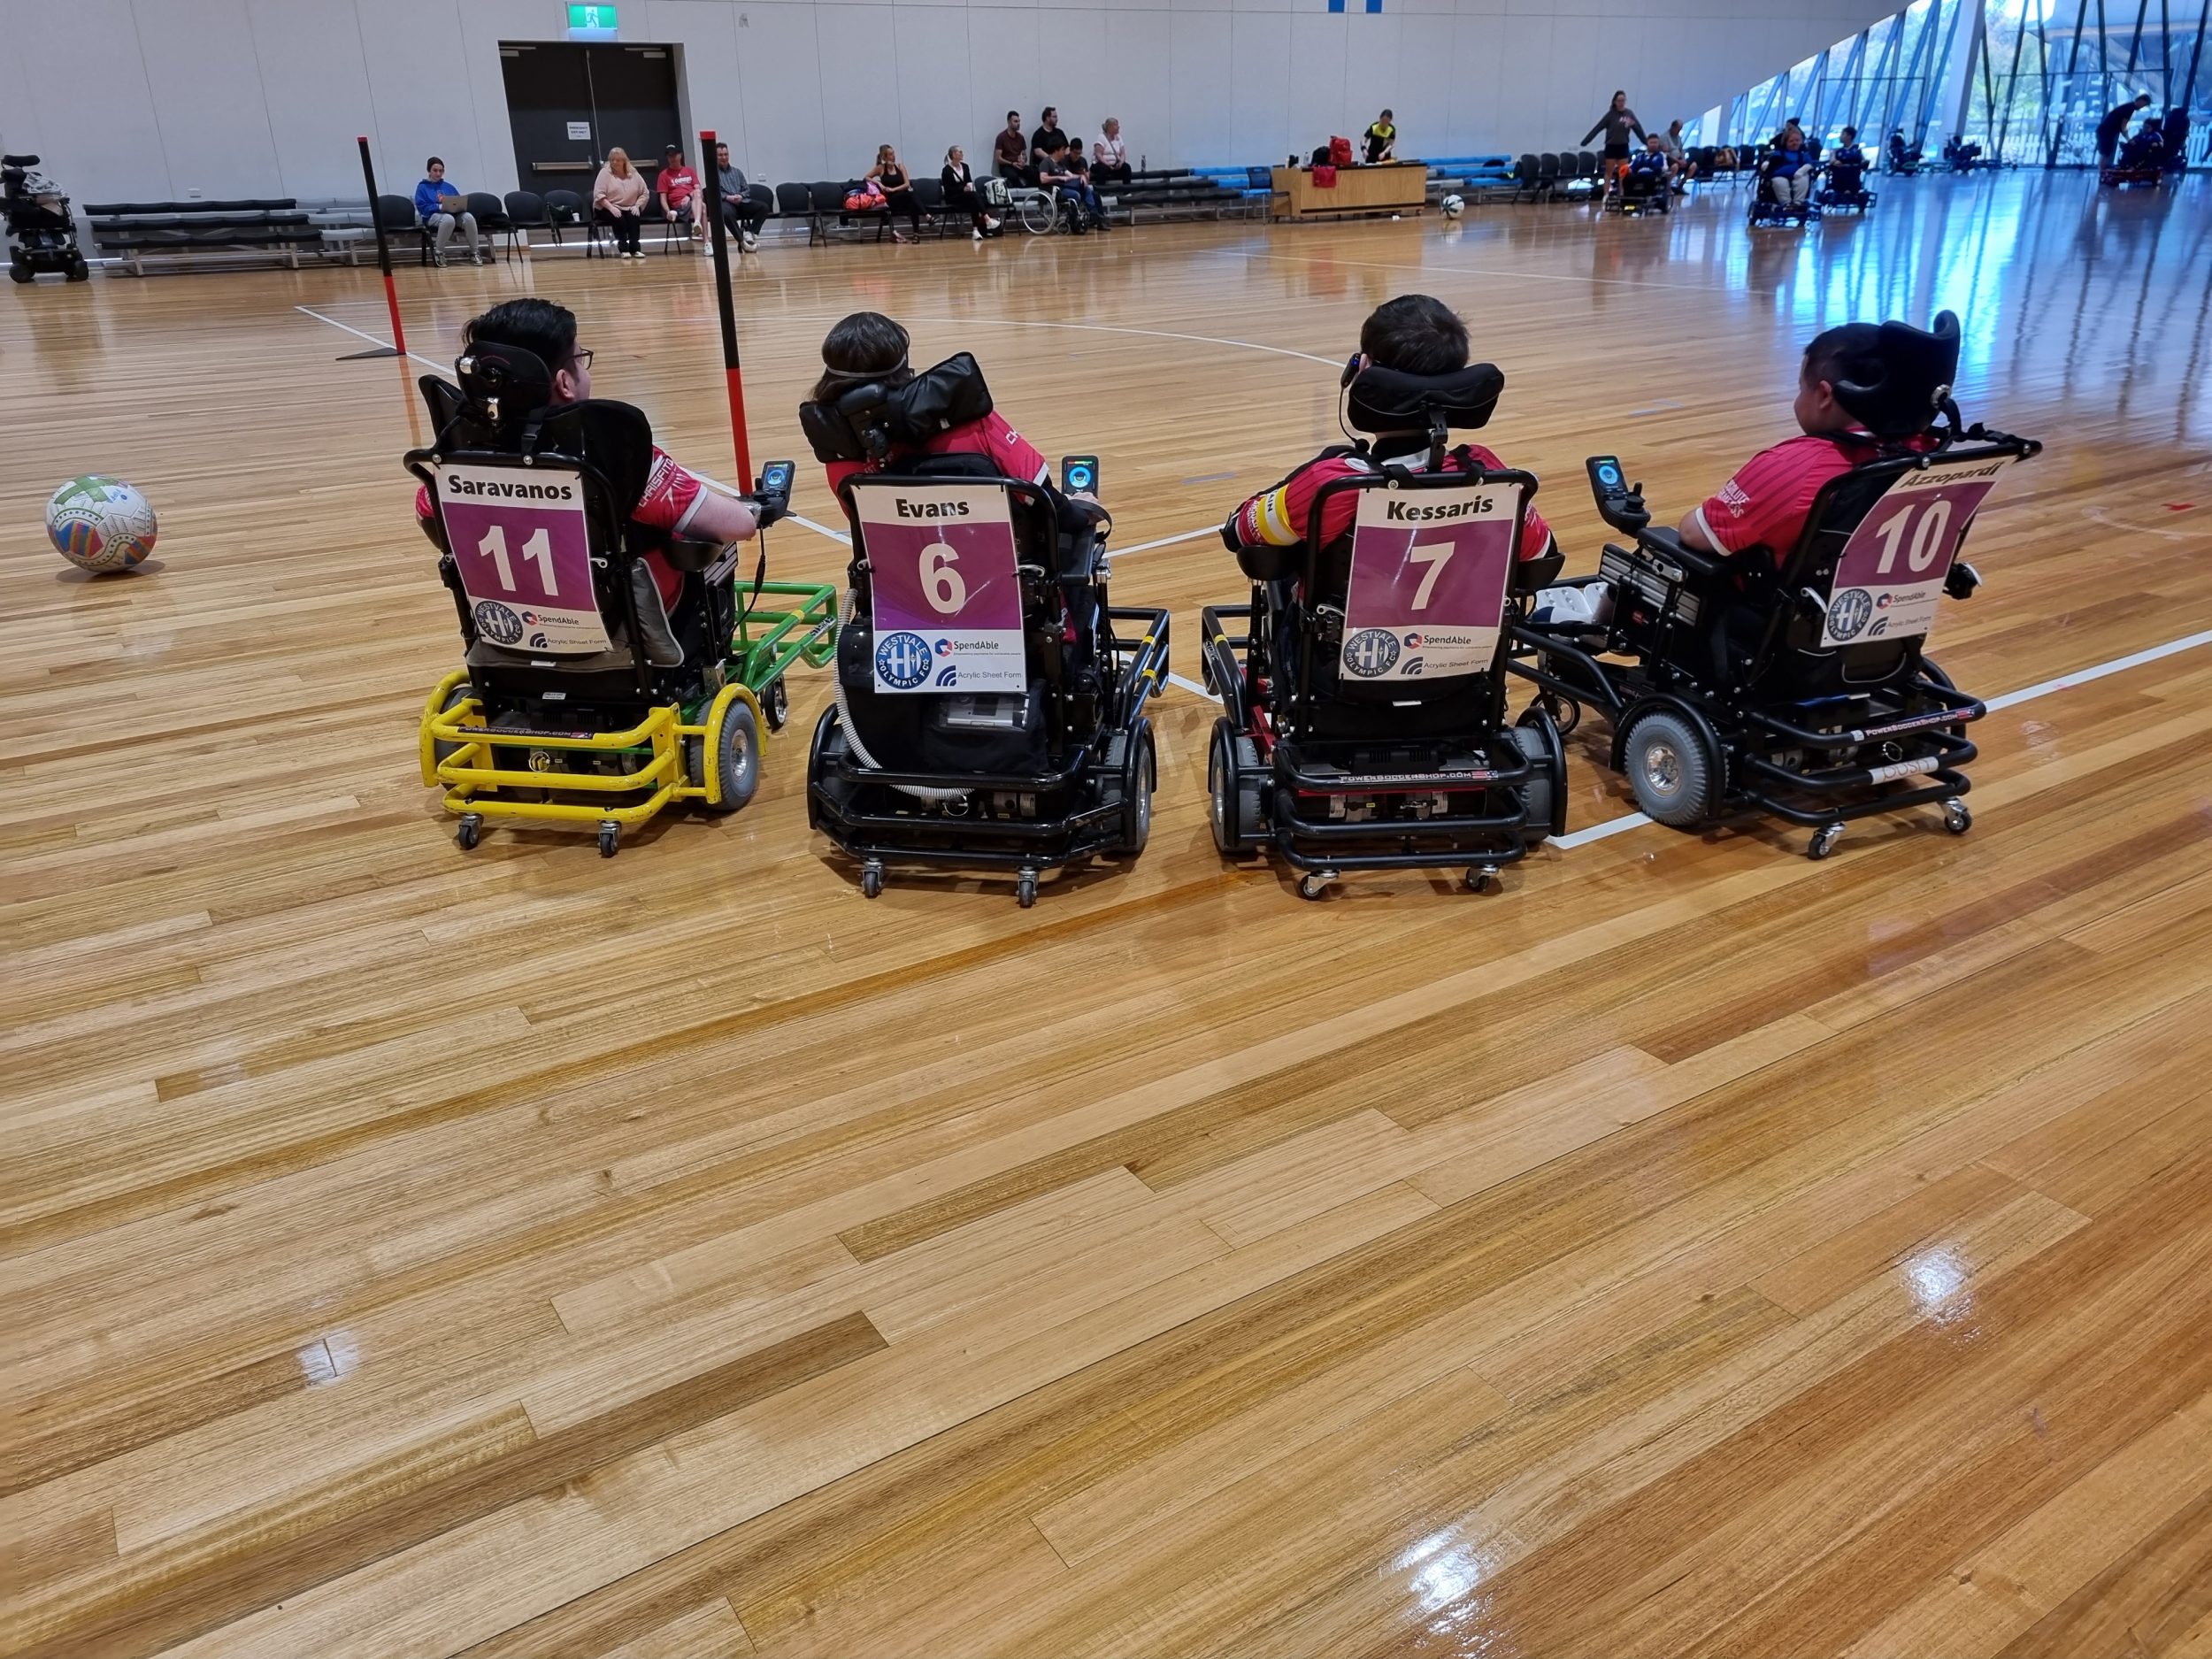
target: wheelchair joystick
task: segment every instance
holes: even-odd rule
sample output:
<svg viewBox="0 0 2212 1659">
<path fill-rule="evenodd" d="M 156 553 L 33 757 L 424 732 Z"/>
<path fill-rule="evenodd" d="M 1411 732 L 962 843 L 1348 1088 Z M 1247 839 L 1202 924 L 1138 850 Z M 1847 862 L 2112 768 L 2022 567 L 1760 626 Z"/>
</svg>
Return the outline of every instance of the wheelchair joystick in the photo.
<svg viewBox="0 0 2212 1659">
<path fill-rule="evenodd" d="M 1586 463 L 1596 505 L 1603 520 L 1617 530 L 1632 535 L 1650 524 L 1650 514 L 1644 505 L 1640 483 L 1628 484 L 1617 457 L 1590 457 Z"/>
</svg>

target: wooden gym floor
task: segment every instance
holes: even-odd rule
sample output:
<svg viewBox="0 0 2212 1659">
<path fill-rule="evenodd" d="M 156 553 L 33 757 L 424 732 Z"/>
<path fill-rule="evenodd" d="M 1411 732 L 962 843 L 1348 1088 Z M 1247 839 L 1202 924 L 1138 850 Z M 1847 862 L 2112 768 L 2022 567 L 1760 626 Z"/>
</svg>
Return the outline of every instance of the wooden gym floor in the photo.
<svg viewBox="0 0 2212 1659">
<path fill-rule="evenodd" d="M 1335 372 L 1372 303 L 1422 287 L 1462 307 L 1511 381 L 1490 440 L 1548 480 L 1541 503 L 1583 569 L 1600 548 L 1580 462 L 1617 449 L 1670 518 L 1786 426 L 1797 347 L 1827 323 L 1954 306 L 1966 317 L 1965 406 L 2050 445 L 2005 485 L 1970 548 L 1989 585 L 1939 623 L 1939 655 L 1963 686 L 1993 698 L 1965 839 L 1924 814 L 1855 826 L 1827 864 L 1759 824 L 1699 838 L 1644 826 L 1540 853 L 1486 897 L 1418 876 L 1363 878 L 1303 904 L 1278 867 L 1224 868 L 1205 829 L 1205 698 L 1164 693 L 1157 825 L 1142 862 L 1056 882 L 1025 913 L 1001 883 L 899 880 L 874 903 L 803 826 L 804 741 L 828 686 L 803 675 L 758 801 L 725 822 L 671 813 L 604 863 L 584 835 L 494 832 L 466 855 L 414 768 L 418 709 L 457 655 L 451 608 L 409 518 L 413 365 L 332 362 L 385 324 L 367 272 L 205 275 L 11 292 L 0 310 L 0 731 L 5 1183 L 0 1189 L 0 1650 L 54 1655 L 2212 1655 L 2212 182 L 2115 201 L 2077 177 L 1886 181 L 1874 218 L 1750 238 L 1725 193 L 1654 223 L 1527 207 L 1423 224 L 1150 228 L 1094 240 L 770 250 L 739 273 L 757 456 L 799 449 L 794 411 L 828 321 L 862 305 L 910 319 L 919 357 L 975 348 L 1005 411 L 1049 454 L 1095 449 L 1118 520 L 1116 597 L 1171 603 L 1187 678 L 1199 605 L 1239 586 L 1208 526 L 1334 434 Z M 642 403 L 677 456 L 730 472 L 705 263 L 651 257 L 401 274 L 411 345 L 440 362 L 482 304 L 534 288 L 581 312 L 601 392 Z M 92 470 L 134 480 L 163 515 L 156 567 L 88 582 L 42 549 L 36 515 L 55 482 Z M 1588 727 L 1574 741 L 1573 828 L 1629 815 Z M 775 573 L 833 579 L 841 550 L 796 525 L 772 536 Z M 810 463 L 799 509 L 834 512 Z"/>
</svg>

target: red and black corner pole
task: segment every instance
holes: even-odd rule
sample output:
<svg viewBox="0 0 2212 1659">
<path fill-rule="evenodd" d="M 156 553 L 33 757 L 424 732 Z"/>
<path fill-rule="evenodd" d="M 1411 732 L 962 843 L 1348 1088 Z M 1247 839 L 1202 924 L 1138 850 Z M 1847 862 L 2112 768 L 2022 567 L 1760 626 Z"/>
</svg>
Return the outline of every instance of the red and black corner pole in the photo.
<svg viewBox="0 0 2212 1659">
<path fill-rule="evenodd" d="M 408 356 L 404 342 L 386 230 L 379 207 L 379 196 L 367 136 L 361 135 L 357 138 L 370 206 L 370 214 L 376 241 L 380 267 L 386 293 L 394 342 L 390 348 L 380 347 L 341 357 L 340 361 L 383 357 L 402 357 Z"/>
<path fill-rule="evenodd" d="M 707 210 L 726 383 L 740 490 L 750 488 L 753 480 L 749 445 L 718 171 L 715 159 L 718 139 L 713 129 L 703 129 L 699 135 L 704 180 L 702 193 Z"/>
</svg>

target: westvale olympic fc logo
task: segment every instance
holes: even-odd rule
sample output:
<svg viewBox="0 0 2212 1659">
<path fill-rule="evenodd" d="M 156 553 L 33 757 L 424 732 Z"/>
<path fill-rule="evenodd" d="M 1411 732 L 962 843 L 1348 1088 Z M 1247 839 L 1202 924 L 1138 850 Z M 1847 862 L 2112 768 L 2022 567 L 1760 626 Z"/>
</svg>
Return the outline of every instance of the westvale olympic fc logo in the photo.
<svg viewBox="0 0 2212 1659">
<path fill-rule="evenodd" d="M 1343 652 L 1344 667 L 1351 673 L 1361 678 L 1378 678 L 1388 672 L 1400 657 L 1400 644 L 1394 634 L 1386 629 L 1370 628 L 1360 631 L 1345 642 Z"/>
<path fill-rule="evenodd" d="M 878 643 L 875 657 L 878 674 L 885 683 L 902 691 L 917 687 L 928 679 L 933 660 L 930 643 L 922 636 L 908 630 L 886 634 Z"/>
<path fill-rule="evenodd" d="M 1871 595 L 1864 588 L 1848 588 L 1834 595 L 1831 602 L 1828 617 L 1829 631 L 1836 639 L 1847 641 L 1855 638 L 1864 628 L 1874 609 Z"/>
</svg>

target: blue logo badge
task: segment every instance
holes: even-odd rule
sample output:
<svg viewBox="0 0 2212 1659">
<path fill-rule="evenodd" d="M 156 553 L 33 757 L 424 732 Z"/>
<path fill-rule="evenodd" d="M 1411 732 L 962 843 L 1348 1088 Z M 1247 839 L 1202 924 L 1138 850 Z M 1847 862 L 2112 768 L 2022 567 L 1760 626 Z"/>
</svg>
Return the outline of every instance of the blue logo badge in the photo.
<svg viewBox="0 0 2212 1659">
<path fill-rule="evenodd" d="M 1371 628 L 1361 631 L 1346 642 L 1343 653 L 1344 665 L 1350 673 L 1362 678 L 1377 678 L 1388 673 L 1400 656 L 1400 644 L 1394 634 L 1386 629 Z"/>
<path fill-rule="evenodd" d="M 878 675 L 884 683 L 896 689 L 908 690 L 922 685 L 929 677 L 933 664 L 933 654 L 928 641 L 921 635 L 906 630 L 886 634 L 878 643 L 875 660 Z"/>
<path fill-rule="evenodd" d="M 1872 612 L 1873 602 L 1870 595 L 1864 588 L 1850 588 L 1835 595 L 1832 599 L 1828 617 L 1829 632 L 1837 639 L 1847 641 L 1855 638 L 1864 628 Z"/>
</svg>

